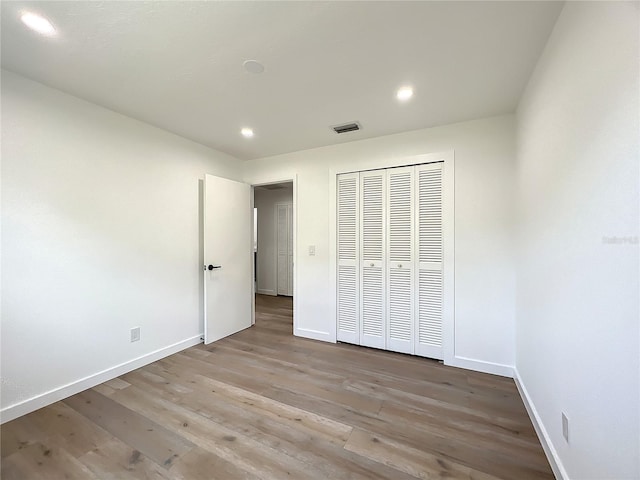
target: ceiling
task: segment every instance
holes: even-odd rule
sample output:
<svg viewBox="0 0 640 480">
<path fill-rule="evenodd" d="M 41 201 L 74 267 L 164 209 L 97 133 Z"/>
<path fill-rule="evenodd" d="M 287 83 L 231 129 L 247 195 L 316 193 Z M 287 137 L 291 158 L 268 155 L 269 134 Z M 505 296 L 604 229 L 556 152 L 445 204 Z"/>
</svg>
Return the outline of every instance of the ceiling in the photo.
<svg viewBox="0 0 640 480">
<path fill-rule="evenodd" d="M 500 114 L 513 112 L 563 4 L 552 2 L 121 2 L 2 1 L 1 6 L 1 53 L 2 67 L 74 95 L 228 153 L 240 159 L 249 159 Z M 23 27 L 19 15 L 27 9 L 48 17 L 59 33 L 53 38 L 43 37 Z M 337 136 L 329 126 L 358 120 L 363 130 Z M 415 87 L 412 100 L 401 104 L 395 97 L 396 90 L 405 84 Z M 246 59 L 256 59 L 266 67 L 262 74 L 247 73 L 241 66 Z M 247 140 L 240 135 L 241 127 L 253 127 L 256 136 Z"/>
</svg>

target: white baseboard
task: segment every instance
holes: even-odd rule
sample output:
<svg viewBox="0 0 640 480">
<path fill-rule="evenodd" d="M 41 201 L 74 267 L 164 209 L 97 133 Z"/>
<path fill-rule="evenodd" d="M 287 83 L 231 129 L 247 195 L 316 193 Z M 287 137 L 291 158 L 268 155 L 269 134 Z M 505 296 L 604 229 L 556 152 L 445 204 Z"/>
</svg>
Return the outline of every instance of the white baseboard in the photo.
<svg viewBox="0 0 640 480">
<path fill-rule="evenodd" d="M 569 477 L 545 428 L 522 380 L 517 370 L 514 367 L 514 381 L 522 399 L 533 425 L 556 479 L 561 480 L 569 480 Z"/>
<path fill-rule="evenodd" d="M 454 356 L 450 362 L 445 362 L 445 365 L 468 369 L 471 370 L 512 378 L 513 376 L 514 367 L 512 366 L 472 359 L 466 357 Z"/>
<path fill-rule="evenodd" d="M 335 343 L 331 338 L 330 334 L 328 332 L 324 332 L 311 329 L 296 328 L 294 331 L 294 335 L 300 337 L 317 340 L 333 343 Z"/>
<path fill-rule="evenodd" d="M 198 335 L 154 351 L 129 361 L 110 368 L 41 394 L 4 408 L 0 412 L 0 424 L 7 422 L 68 397 L 112 379 L 148 364 L 173 354 L 202 342 L 202 335 Z"/>
<path fill-rule="evenodd" d="M 274 296 L 277 296 L 277 293 L 273 290 L 257 289 L 256 292 L 258 294 Z"/>
</svg>

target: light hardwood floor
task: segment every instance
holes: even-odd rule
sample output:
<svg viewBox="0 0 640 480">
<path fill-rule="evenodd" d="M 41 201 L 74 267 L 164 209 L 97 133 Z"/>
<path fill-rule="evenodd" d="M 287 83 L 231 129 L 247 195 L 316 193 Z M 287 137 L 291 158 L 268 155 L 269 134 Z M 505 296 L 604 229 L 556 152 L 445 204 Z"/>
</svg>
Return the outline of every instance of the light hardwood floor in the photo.
<svg viewBox="0 0 640 480">
<path fill-rule="evenodd" d="M 16 479 L 266 479 L 433 479 L 553 479 L 552 473 L 512 380 L 444 366 L 435 361 L 341 344 L 335 345 L 292 337 L 290 298 L 257 296 L 257 325 L 209 346 L 200 345 L 176 354 L 1 426 L 2 479 Z"/>
</svg>

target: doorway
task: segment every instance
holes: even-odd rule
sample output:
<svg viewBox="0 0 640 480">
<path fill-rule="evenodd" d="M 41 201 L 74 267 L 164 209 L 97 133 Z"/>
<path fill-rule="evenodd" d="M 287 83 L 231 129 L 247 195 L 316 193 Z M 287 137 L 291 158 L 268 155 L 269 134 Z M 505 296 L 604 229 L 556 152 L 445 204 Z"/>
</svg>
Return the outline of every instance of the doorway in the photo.
<svg viewBox="0 0 640 480">
<path fill-rule="evenodd" d="M 293 312 L 295 284 L 294 280 L 295 218 L 294 185 L 292 180 L 262 185 L 254 185 L 253 190 L 255 223 L 254 283 L 255 299 L 255 325 L 272 328 L 285 329 L 293 333 L 294 316 Z"/>
</svg>

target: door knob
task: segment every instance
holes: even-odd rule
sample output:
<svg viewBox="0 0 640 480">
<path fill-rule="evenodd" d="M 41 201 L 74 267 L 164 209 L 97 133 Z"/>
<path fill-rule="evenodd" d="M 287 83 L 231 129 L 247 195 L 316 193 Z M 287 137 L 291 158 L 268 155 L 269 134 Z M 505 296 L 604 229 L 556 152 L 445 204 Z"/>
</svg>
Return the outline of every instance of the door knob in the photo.
<svg viewBox="0 0 640 480">
<path fill-rule="evenodd" d="M 211 270 L 223 268 L 221 266 L 217 265 L 210 265 L 212 264 L 208 265 L 207 269 L 211 271 Z"/>
</svg>

